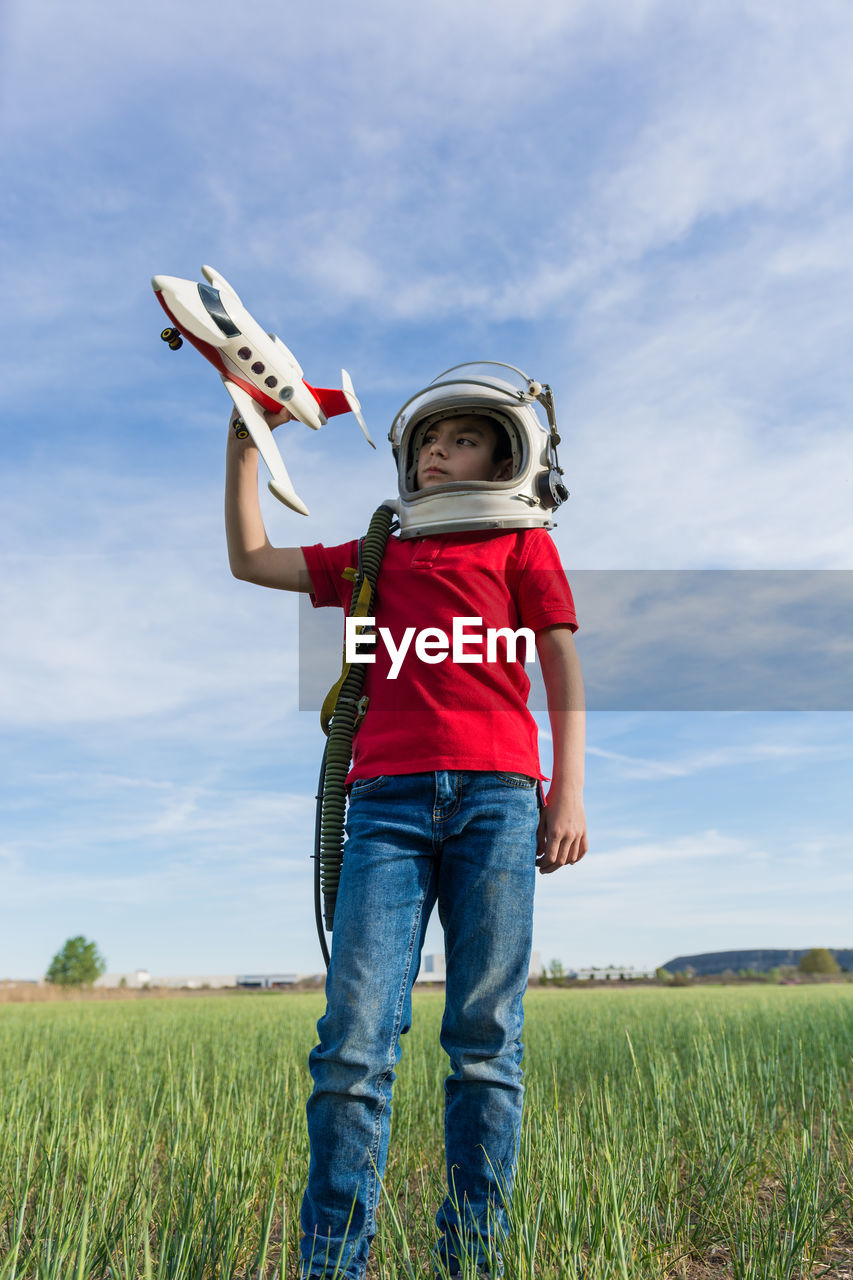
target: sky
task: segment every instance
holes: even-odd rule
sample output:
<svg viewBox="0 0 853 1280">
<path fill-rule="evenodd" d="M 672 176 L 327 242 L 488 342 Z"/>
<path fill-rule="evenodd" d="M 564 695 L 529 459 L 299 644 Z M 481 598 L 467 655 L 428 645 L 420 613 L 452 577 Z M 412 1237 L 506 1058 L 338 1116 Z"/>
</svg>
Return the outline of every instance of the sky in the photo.
<svg viewBox="0 0 853 1280">
<path fill-rule="evenodd" d="M 155 0 L 134 7 L 10 0 L 0 18 L 0 151 L 3 175 L 0 358 L 3 434 L 0 488 L 0 978 L 38 978 L 67 936 L 93 937 L 113 973 L 144 968 L 156 975 L 319 971 L 311 892 L 314 791 L 323 741 L 315 709 L 300 710 L 299 602 L 230 577 L 220 511 L 228 398 L 214 373 L 188 344 L 175 355 L 158 339 L 163 319 L 148 282 L 156 272 L 198 279 L 204 262 L 228 276 L 254 315 L 292 347 L 313 384 L 333 386 L 348 368 L 379 448 L 370 452 L 350 416 L 316 433 L 290 423 L 278 440 L 309 519 L 261 498 L 273 544 L 337 543 L 358 535 L 396 482 L 385 433 L 398 406 L 443 369 L 466 360 L 504 359 L 554 387 L 569 491 L 553 534 L 579 602 L 578 648 L 590 682 L 586 802 L 591 851 L 578 866 L 538 879 L 534 945 L 547 962 L 656 966 L 680 954 L 749 947 L 850 946 L 853 914 L 850 445 L 853 240 L 853 9 L 835 0 L 624 0 L 395 4 L 255 4 L 245 12 L 215 0 Z M 538 704 L 545 772 L 551 736 Z M 433 922 L 426 950 L 442 946 Z"/>
</svg>

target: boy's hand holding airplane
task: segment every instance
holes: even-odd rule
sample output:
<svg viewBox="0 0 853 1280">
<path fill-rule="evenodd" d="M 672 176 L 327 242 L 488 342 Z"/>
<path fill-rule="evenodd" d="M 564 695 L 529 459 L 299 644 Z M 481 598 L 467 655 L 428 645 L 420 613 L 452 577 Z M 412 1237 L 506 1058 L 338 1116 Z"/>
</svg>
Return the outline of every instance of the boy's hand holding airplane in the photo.
<svg viewBox="0 0 853 1280">
<path fill-rule="evenodd" d="M 274 414 L 268 411 L 264 411 L 264 416 L 268 425 L 270 430 L 274 430 L 277 426 L 282 425 L 286 422 L 295 420 L 294 415 L 284 408 L 278 412 Z M 235 425 L 241 418 L 235 406 L 232 410 L 229 422 L 229 430 L 233 431 Z"/>
<path fill-rule="evenodd" d="M 265 411 L 264 415 L 271 430 L 278 426 L 286 422 L 295 420 L 293 415 L 288 410 L 284 409 L 275 414 Z"/>
</svg>

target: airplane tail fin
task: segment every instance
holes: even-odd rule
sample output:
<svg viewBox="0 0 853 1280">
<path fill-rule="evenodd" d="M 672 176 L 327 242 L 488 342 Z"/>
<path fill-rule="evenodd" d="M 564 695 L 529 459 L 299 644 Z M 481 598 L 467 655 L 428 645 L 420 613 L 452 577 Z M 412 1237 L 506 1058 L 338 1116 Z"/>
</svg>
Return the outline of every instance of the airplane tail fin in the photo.
<svg viewBox="0 0 853 1280">
<path fill-rule="evenodd" d="M 346 370 L 342 370 L 342 389 L 315 388 L 306 382 L 305 384 L 318 403 L 327 418 L 349 412 L 353 413 L 368 443 L 375 448 L 362 414 L 360 403 L 355 394 L 351 378 Z"/>
<path fill-rule="evenodd" d="M 367 442 L 375 449 L 375 445 L 370 435 L 361 411 L 360 403 L 355 394 L 351 378 L 346 370 L 342 368 L 342 390 L 350 409 L 353 413 Z"/>
</svg>

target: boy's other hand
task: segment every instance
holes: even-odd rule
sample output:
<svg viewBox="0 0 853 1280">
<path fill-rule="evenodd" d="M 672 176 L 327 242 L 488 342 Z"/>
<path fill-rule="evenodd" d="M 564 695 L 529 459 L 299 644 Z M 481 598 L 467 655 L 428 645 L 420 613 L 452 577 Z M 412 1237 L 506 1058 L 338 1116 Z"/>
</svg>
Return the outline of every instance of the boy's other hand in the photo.
<svg viewBox="0 0 853 1280">
<path fill-rule="evenodd" d="M 538 831 L 536 864 L 541 874 L 548 874 L 566 865 L 574 865 L 588 852 L 588 840 L 582 793 L 573 790 L 561 791 L 552 786 L 548 794 L 545 807 L 541 812 Z"/>
</svg>

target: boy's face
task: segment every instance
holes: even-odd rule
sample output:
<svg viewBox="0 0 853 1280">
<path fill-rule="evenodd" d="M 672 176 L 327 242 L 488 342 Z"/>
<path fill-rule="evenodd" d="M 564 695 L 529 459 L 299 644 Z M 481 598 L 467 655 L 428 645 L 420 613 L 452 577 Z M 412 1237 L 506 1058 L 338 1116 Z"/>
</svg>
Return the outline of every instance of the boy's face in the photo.
<svg viewBox="0 0 853 1280">
<path fill-rule="evenodd" d="M 462 415 L 444 419 L 430 427 L 419 450 L 417 472 L 417 488 L 421 488 L 458 481 L 494 481 L 511 479 L 512 473 L 512 460 L 492 461 L 497 442 L 496 432 L 490 423 L 477 415 Z"/>
</svg>

